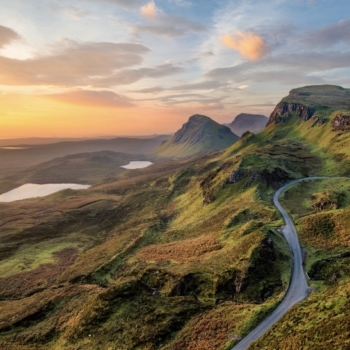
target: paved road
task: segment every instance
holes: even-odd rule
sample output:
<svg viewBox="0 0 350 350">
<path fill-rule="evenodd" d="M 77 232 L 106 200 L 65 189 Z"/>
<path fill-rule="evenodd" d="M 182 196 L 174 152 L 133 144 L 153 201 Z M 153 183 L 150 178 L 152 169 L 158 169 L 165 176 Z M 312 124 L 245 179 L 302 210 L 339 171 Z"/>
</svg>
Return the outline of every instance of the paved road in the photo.
<svg viewBox="0 0 350 350">
<path fill-rule="evenodd" d="M 273 200 L 274 204 L 281 213 L 285 222 L 285 226 L 282 232 L 289 245 L 293 258 L 293 270 L 290 285 L 282 301 L 279 305 L 263 322 L 244 338 L 235 346 L 230 350 L 244 350 L 248 348 L 251 343 L 257 340 L 269 329 L 294 305 L 307 297 L 309 293 L 309 288 L 302 265 L 302 254 L 297 233 L 292 220 L 280 203 L 279 200 L 279 196 L 283 191 L 299 182 L 326 179 L 330 177 L 309 177 L 293 181 L 280 188 L 275 194 Z"/>
</svg>

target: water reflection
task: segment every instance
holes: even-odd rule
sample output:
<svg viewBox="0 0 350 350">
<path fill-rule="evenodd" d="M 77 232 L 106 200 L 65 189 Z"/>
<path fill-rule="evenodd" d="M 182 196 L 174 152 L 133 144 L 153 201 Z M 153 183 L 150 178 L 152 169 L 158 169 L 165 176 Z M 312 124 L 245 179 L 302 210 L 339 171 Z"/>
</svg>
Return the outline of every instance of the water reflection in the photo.
<svg viewBox="0 0 350 350">
<path fill-rule="evenodd" d="M 26 184 L 21 186 L 10 191 L 0 195 L 0 202 L 10 202 L 18 200 L 46 196 L 64 189 L 86 189 L 90 187 L 90 185 L 70 184 L 41 184 L 43 185 L 35 184 Z"/>
<path fill-rule="evenodd" d="M 130 163 L 124 166 L 120 166 L 123 168 L 128 169 L 138 169 L 147 167 L 153 164 L 152 162 L 146 161 L 130 161 Z"/>
</svg>

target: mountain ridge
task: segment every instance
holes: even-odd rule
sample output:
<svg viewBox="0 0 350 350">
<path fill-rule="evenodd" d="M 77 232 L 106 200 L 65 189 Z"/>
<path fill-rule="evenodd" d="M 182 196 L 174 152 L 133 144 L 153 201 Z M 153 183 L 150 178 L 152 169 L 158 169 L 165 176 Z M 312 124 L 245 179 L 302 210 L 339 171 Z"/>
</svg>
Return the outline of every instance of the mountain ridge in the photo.
<svg viewBox="0 0 350 350">
<path fill-rule="evenodd" d="M 238 140 L 238 136 L 232 133 L 232 131 L 227 127 L 216 122 L 207 116 L 196 114 L 191 116 L 187 122 L 183 124 L 181 128 L 175 133 L 173 137 L 158 147 L 154 152 L 156 156 L 165 158 L 170 157 L 178 158 L 192 156 L 198 154 L 221 150 L 228 147 Z"/>
<path fill-rule="evenodd" d="M 240 113 L 240 114 L 236 116 L 234 120 L 229 124 L 227 125 L 232 131 L 234 133 L 239 136 L 241 136 L 247 131 L 249 131 L 255 134 L 259 132 L 264 129 L 267 123 L 269 118 L 263 115 L 257 114 Z"/>
</svg>

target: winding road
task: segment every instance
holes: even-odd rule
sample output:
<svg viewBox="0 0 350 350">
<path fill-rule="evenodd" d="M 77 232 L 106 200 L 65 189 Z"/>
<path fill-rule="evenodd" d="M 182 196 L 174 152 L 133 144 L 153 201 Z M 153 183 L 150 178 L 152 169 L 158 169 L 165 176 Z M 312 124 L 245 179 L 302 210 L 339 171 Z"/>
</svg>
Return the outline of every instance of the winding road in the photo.
<svg viewBox="0 0 350 350">
<path fill-rule="evenodd" d="M 306 181 L 327 179 L 331 177 L 316 177 L 309 177 L 296 180 L 285 185 L 278 190 L 276 192 L 273 199 L 274 204 L 281 213 L 285 222 L 285 226 L 282 231 L 283 234 L 289 245 L 293 258 L 293 267 L 291 279 L 289 287 L 283 299 L 277 308 L 261 323 L 235 346 L 230 350 L 244 350 L 248 348 L 251 343 L 257 340 L 268 330 L 292 307 L 299 302 L 307 297 L 310 291 L 302 264 L 303 262 L 301 248 L 296 230 L 292 220 L 280 203 L 279 201 L 279 197 L 284 190 L 300 182 Z"/>
</svg>

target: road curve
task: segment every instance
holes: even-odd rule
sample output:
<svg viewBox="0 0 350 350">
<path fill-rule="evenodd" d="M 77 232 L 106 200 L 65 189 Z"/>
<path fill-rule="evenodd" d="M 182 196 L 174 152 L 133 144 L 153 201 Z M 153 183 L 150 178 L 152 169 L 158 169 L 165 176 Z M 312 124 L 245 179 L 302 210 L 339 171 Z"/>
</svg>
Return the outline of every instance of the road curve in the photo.
<svg viewBox="0 0 350 350">
<path fill-rule="evenodd" d="M 273 199 L 274 204 L 281 213 L 285 222 L 285 226 L 282 231 L 283 234 L 289 245 L 293 259 L 293 267 L 291 279 L 289 287 L 283 299 L 277 308 L 261 323 L 235 346 L 230 350 L 244 350 L 248 348 L 251 343 L 257 340 L 270 328 L 293 306 L 308 296 L 309 292 L 309 288 L 302 264 L 302 253 L 297 233 L 292 220 L 280 203 L 279 201 L 279 197 L 284 190 L 300 182 L 306 181 L 328 179 L 329 177 L 314 176 L 295 180 L 285 185 L 278 190 L 276 192 Z"/>
</svg>

